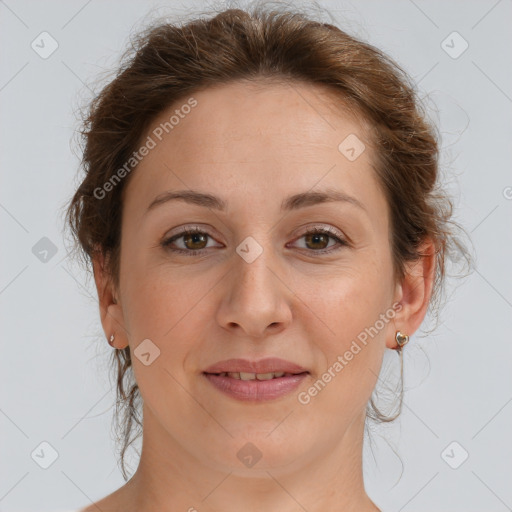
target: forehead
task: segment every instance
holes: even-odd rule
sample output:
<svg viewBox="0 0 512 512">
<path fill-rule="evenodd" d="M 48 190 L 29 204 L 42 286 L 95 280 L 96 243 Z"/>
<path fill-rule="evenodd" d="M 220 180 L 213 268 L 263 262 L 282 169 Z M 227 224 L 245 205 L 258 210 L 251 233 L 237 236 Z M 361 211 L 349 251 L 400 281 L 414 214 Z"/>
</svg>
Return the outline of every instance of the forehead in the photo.
<svg viewBox="0 0 512 512">
<path fill-rule="evenodd" d="M 359 132 L 363 137 L 363 128 L 353 114 L 349 114 L 348 109 L 326 86 L 315 85 L 301 82 L 291 83 L 235 81 L 227 84 L 220 84 L 198 91 L 193 95 L 198 105 L 169 134 L 169 138 L 173 138 L 176 144 L 184 143 L 181 153 L 182 158 L 198 156 L 195 152 L 189 153 L 194 139 L 212 150 L 218 149 L 243 152 L 259 150 L 263 144 L 266 148 L 265 154 L 282 155 L 292 158 L 299 148 L 307 149 L 312 145 L 328 146 L 337 150 L 336 140 L 345 132 Z M 187 98 L 176 103 L 154 121 L 154 126 L 164 123 L 169 117 L 169 111 L 180 110 Z M 244 148 L 235 143 L 244 139 Z M 296 151 L 288 151 L 294 147 Z"/>
<path fill-rule="evenodd" d="M 282 197 L 317 188 L 336 188 L 356 197 L 379 215 L 378 209 L 385 206 L 372 170 L 372 159 L 366 127 L 361 119 L 349 113 L 342 102 L 326 87 L 303 83 L 261 83 L 235 82 L 202 89 L 191 94 L 196 103 L 193 108 L 183 107 L 191 104 L 187 96 L 160 113 L 142 139 L 152 137 L 156 144 L 138 165 L 127 188 L 137 190 L 137 194 L 126 193 L 130 208 L 145 209 L 155 196 L 167 190 L 192 188 L 227 198 L 231 195 L 230 206 L 243 207 L 248 197 L 261 199 L 261 206 L 268 208 L 269 197 L 279 196 L 275 202 L 276 208 L 280 206 Z M 346 157 L 347 144 L 358 152 L 365 146 L 365 150 L 355 159 Z M 160 139 L 154 135 L 161 132 Z M 169 122 L 173 116 L 172 128 Z"/>
</svg>

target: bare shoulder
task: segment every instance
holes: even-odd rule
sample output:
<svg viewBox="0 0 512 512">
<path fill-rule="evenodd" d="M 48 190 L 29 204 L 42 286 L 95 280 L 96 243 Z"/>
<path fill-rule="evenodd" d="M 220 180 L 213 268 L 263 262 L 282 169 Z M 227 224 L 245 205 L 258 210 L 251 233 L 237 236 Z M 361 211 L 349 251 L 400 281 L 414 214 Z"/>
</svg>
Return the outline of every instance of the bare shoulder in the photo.
<svg viewBox="0 0 512 512">
<path fill-rule="evenodd" d="M 101 509 L 101 512 L 119 512 L 127 510 L 124 503 L 122 500 L 122 496 L 119 489 L 113 493 L 90 505 L 84 508 L 79 509 L 72 512 L 97 512 Z"/>
<path fill-rule="evenodd" d="M 111 493 L 97 501 L 85 507 L 78 509 L 72 512 L 128 512 L 136 510 L 137 505 L 134 497 L 136 494 L 136 490 L 132 488 L 134 479 L 133 478 Z"/>
</svg>

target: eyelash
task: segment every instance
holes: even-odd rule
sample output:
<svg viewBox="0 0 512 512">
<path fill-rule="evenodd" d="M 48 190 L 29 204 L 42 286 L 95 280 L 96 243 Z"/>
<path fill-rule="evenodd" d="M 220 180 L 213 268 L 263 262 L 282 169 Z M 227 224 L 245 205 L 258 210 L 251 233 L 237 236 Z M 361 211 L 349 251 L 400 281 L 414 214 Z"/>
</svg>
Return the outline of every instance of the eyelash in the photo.
<svg viewBox="0 0 512 512">
<path fill-rule="evenodd" d="M 183 254 L 187 256 L 197 256 L 201 255 L 209 249 L 199 249 L 195 250 L 177 249 L 169 247 L 174 241 L 187 235 L 198 234 L 204 234 L 211 238 L 213 238 L 209 233 L 197 227 L 192 228 L 186 228 L 179 233 L 161 242 L 162 247 L 175 253 Z M 318 250 L 310 250 L 311 252 L 325 254 L 339 250 L 344 246 L 350 245 L 343 239 L 339 237 L 335 231 L 330 228 L 318 227 L 314 227 L 314 228 L 306 232 L 300 237 L 297 240 L 304 237 L 304 236 L 318 234 L 324 234 L 337 241 L 339 245 L 337 248 L 333 248 Z"/>
</svg>

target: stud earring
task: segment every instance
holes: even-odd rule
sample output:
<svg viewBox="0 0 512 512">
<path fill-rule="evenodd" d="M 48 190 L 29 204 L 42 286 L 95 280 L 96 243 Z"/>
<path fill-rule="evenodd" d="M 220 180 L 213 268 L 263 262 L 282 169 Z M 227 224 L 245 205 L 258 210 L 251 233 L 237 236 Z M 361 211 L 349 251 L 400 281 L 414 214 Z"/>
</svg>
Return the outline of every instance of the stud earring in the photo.
<svg viewBox="0 0 512 512">
<path fill-rule="evenodd" d="M 114 339 L 114 335 L 113 333 L 110 337 L 109 341 L 108 341 L 111 347 L 112 346 L 113 346 Z"/>
<path fill-rule="evenodd" d="M 401 333 L 400 331 L 397 331 L 395 335 L 396 343 L 397 341 L 398 346 L 396 350 L 400 351 L 404 345 L 408 343 L 409 339 L 409 336 Z"/>
</svg>

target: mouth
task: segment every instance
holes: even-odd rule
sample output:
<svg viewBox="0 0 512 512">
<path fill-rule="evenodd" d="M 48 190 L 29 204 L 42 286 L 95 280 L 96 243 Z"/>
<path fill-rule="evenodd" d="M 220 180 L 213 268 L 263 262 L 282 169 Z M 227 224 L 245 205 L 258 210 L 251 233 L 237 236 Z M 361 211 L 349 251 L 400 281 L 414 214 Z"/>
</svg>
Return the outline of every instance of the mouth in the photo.
<svg viewBox="0 0 512 512">
<path fill-rule="evenodd" d="M 306 371 L 298 373 L 289 373 L 281 371 L 281 372 L 256 373 L 244 372 L 223 372 L 215 373 L 203 372 L 207 375 L 215 375 L 223 377 L 226 377 L 237 380 L 250 381 L 258 380 L 259 381 L 264 381 L 292 377 L 296 375 L 301 375 L 304 373 L 310 373 Z"/>
<path fill-rule="evenodd" d="M 258 361 L 251 361 L 239 359 L 233 359 L 220 362 L 208 368 L 203 374 L 211 385 L 218 391 L 236 400 L 258 402 L 273 400 L 284 397 L 296 389 L 310 375 L 309 371 L 298 365 L 281 359 L 269 358 Z"/>
<path fill-rule="evenodd" d="M 217 362 L 213 364 L 204 370 L 205 373 L 218 374 L 226 373 L 239 374 L 254 374 L 258 375 L 273 374 L 300 374 L 309 370 L 293 362 L 279 358 L 273 357 L 268 357 L 260 360 L 236 359 L 230 359 Z"/>
</svg>

